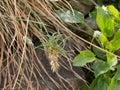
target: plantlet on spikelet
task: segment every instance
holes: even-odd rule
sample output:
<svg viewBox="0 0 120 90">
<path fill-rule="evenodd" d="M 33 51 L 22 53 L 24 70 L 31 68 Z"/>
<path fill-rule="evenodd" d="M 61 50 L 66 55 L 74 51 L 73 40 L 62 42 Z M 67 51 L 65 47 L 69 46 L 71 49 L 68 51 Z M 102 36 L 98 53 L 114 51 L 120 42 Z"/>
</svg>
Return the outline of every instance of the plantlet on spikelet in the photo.
<svg viewBox="0 0 120 90">
<path fill-rule="evenodd" d="M 54 72 L 56 72 L 59 68 L 60 67 L 58 59 L 60 56 L 61 54 L 62 56 L 65 52 L 63 49 L 65 45 L 66 39 L 62 39 L 62 34 L 58 33 L 58 34 L 55 33 L 51 35 L 47 35 L 48 37 L 48 41 L 46 42 L 43 41 L 43 45 L 46 52 L 47 51 L 49 55 L 48 56 L 50 60 L 51 70 Z"/>
</svg>

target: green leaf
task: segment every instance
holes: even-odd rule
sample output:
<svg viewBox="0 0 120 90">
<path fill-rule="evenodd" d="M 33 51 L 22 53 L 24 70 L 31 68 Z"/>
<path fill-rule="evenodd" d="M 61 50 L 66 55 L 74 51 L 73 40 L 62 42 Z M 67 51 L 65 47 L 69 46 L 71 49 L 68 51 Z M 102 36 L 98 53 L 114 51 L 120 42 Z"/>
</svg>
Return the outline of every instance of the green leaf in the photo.
<svg viewBox="0 0 120 90">
<path fill-rule="evenodd" d="M 74 66 L 83 66 L 90 62 L 94 61 L 95 60 L 95 56 L 91 51 L 87 50 L 83 51 L 74 58 L 73 63 Z"/>
<path fill-rule="evenodd" d="M 112 39 L 111 43 L 113 47 L 113 51 L 115 51 L 119 49 L 120 47 L 120 30 L 118 30 L 115 34 L 113 40 Z"/>
<path fill-rule="evenodd" d="M 71 23 L 84 23 L 84 16 L 81 12 L 74 10 L 66 10 L 63 12 L 59 10 L 57 10 L 56 13 L 60 19 L 64 21 L 64 22 Z"/>
<path fill-rule="evenodd" d="M 103 34 L 102 33 L 99 35 L 99 39 L 102 45 L 105 46 L 106 46 L 109 41 L 108 41 L 107 37 Z"/>
<path fill-rule="evenodd" d="M 120 90 L 120 80 L 117 80 L 115 75 L 112 79 L 110 84 L 107 90 Z"/>
<path fill-rule="evenodd" d="M 109 69 L 108 64 L 106 62 L 101 60 L 97 60 L 93 65 L 92 67 L 93 67 L 95 75 L 95 77 L 97 77 L 102 74 L 106 73 Z"/>
<path fill-rule="evenodd" d="M 108 12 L 107 8 L 104 6 L 102 7 L 98 7 L 97 10 L 97 15 L 96 20 L 97 24 L 101 31 L 105 36 L 110 37 L 113 35 L 114 27 L 114 19 Z"/>
<path fill-rule="evenodd" d="M 107 62 L 111 70 L 114 70 L 113 65 L 114 67 L 117 63 L 117 57 L 115 55 L 107 53 Z"/>
<path fill-rule="evenodd" d="M 105 35 L 98 31 L 95 31 L 94 33 L 94 37 L 98 37 L 103 47 L 104 45 L 105 49 L 109 49 L 107 50 L 111 51 L 113 50 L 113 47 L 111 43 L 107 38 Z"/>
<path fill-rule="evenodd" d="M 110 6 L 107 6 L 108 11 L 117 19 L 119 19 L 119 11 L 112 5 L 108 5 Z"/>
<path fill-rule="evenodd" d="M 104 34 L 101 33 L 100 37 L 99 35 L 99 40 L 100 40 L 103 46 L 107 46 L 105 45 L 109 42 L 107 38 Z"/>
<path fill-rule="evenodd" d="M 89 14 L 90 18 L 91 18 L 95 21 L 96 21 L 97 11 L 94 11 Z"/>
<path fill-rule="evenodd" d="M 119 80 L 120 80 L 120 66 L 118 66 L 116 74 L 116 79 Z"/>
<path fill-rule="evenodd" d="M 113 44 L 112 46 L 111 42 L 107 42 L 105 46 L 105 48 L 111 52 L 113 51 Z"/>
<path fill-rule="evenodd" d="M 89 90 L 89 87 L 85 85 L 83 85 L 81 90 Z"/>
<path fill-rule="evenodd" d="M 95 47 L 91 48 L 93 49 L 93 51 L 98 58 L 105 60 L 106 56 L 106 53 L 99 49 Z"/>
<path fill-rule="evenodd" d="M 90 89 L 88 90 L 107 90 L 108 84 L 109 86 L 110 78 L 109 77 L 101 75 L 102 76 L 100 76 L 93 80 L 92 84 L 90 85 Z"/>
</svg>

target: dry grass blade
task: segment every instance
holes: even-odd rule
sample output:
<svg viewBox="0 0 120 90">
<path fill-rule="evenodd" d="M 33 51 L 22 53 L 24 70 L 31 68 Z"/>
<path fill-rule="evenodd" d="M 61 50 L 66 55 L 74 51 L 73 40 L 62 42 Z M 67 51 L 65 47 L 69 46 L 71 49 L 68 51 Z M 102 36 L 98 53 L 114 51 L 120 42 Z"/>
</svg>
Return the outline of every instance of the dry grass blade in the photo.
<svg viewBox="0 0 120 90">
<path fill-rule="evenodd" d="M 62 9 L 61 3 L 67 8 L 73 9 L 72 8 L 66 1 L 60 1 L 60 5 L 59 3 L 52 3 L 47 0 L 1 0 L 0 3 L 0 89 L 7 90 L 15 90 L 15 89 L 19 90 L 23 89 L 32 90 L 45 90 L 47 87 L 51 89 L 56 88 L 53 90 L 64 90 L 64 88 L 69 90 L 69 88 L 65 85 L 67 85 L 73 90 L 75 90 L 74 89 L 69 81 L 68 81 L 62 76 L 58 74 L 54 73 L 50 70 L 50 66 L 49 59 L 46 52 L 42 51 L 43 47 L 35 49 L 35 47 L 40 46 L 42 41 L 48 41 L 47 34 L 49 33 L 60 32 L 63 36 L 64 37 L 70 37 L 72 38 L 68 41 L 68 45 L 70 41 L 70 46 L 68 47 L 67 45 L 67 50 L 77 48 L 78 50 L 76 51 L 81 51 L 81 49 L 85 47 L 85 45 L 74 33 L 70 31 L 66 24 L 61 21 L 57 18 L 55 13 L 55 9 Z M 66 54 L 63 58 L 61 56 L 57 58 L 61 58 L 60 61 L 61 67 L 70 72 L 76 77 L 83 80 L 86 84 L 86 82 L 79 74 L 74 71 L 71 62 L 75 53 L 69 52 L 71 53 Z M 65 58 L 66 62 L 62 59 Z M 70 56 L 68 55 L 71 54 Z"/>
</svg>

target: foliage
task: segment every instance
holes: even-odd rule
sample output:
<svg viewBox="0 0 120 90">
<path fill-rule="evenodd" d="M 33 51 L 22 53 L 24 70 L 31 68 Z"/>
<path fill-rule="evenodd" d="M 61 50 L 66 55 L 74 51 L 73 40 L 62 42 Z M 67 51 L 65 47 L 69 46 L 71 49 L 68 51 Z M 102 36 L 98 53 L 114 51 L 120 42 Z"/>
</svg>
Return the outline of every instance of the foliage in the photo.
<svg viewBox="0 0 120 90">
<path fill-rule="evenodd" d="M 94 74 L 95 78 L 89 88 L 86 84 L 83 89 L 97 90 L 101 89 L 106 90 L 106 89 L 111 90 L 118 90 L 120 82 L 120 73 L 119 58 L 114 54 L 120 47 L 120 22 L 119 11 L 112 5 L 102 7 L 98 6 L 96 11 L 92 12 L 93 17 L 97 24 L 100 30 L 95 31 L 87 24 L 83 14 L 79 11 L 74 10 L 69 3 L 70 0 L 10 0 L 1 0 L 0 3 L 0 43 L 0 81 L 1 79 L 0 85 L 0 89 L 11 90 L 17 89 L 34 90 L 32 89 L 39 90 L 49 89 L 48 88 L 53 90 L 57 89 L 64 90 L 62 89 L 68 90 L 75 89 L 72 85 L 77 86 L 70 82 L 71 78 L 74 79 L 79 78 L 86 83 L 86 81 L 80 77 L 79 73 L 73 70 L 70 62 L 76 52 L 69 52 L 70 50 L 81 51 L 79 55 L 77 55 L 73 61 L 73 65 L 82 67 L 87 65 L 91 66 L 89 70 L 93 69 Z M 93 36 L 93 41 L 97 42 L 97 43 L 102 49 L 98 48 L 93 44 L 80 37 L 79 34 L 83 36 L 87 33 L 89 35 Z M 68 73 L 60 72 L 63 70 L 57 72 L 60 66 L 66 70 L 64 71 L 69 71 L 75 78 L 71 77 L 69 78 L 63 75 Z M 79 0 L 85 7 L 90 5 L 90 7 L 95 0 Z M 82 41 L 84 41 L 91 45 L 93 50 L 86 50 L 82 51 L 81 48 L 86 49 L 87 45 Z M 87 28 L 90 31 L 88 32 L 81 29 L 81 24 Z M 64 37 L 70 37 L 70 40 L 66 42 L 67 39 Z M 72 32 L 72 30 L 81 30 L 76 32 L 76 31 Z M 71 0 L 74 2 L 77 0 Z M 80 28 L 77 27 L 80 25 Z M 68 51 L 68 53 L 64 52 Z"/>
<path fill-rule="evenodd" d="M 107 76 L 101 75 L 96 78 L 94 80 L 91 85 L 89 90 L 107 90 L 108 87 L 110 82 L 110 78 Z M 113 90 L 114 90 L 114 89 L 113 88 Z"/>
<path fill-rule="evenodd" d="M 96 22 L 100 30 L 101 31 L 94 31 L 93 37 L 96 38 L 96 39 L 101 47 L 102 48 L 107 51 L 105 52 L 98 49 L 95 50 L 95 46 L 94 49 L 94 54 L 90 51 L 88 50 L 82 51 L 74 58 L 73 63 L 74 66 L 78 66 L 82 67 L 88 65 L 86 64 L 94 61 L 94 63 L 92 67 L 94 71 L 95 77 L 97 78 L 95 78 L 90 86 L 90 90 L 118 90 L 119 86 L 119 80 L 117 80 L 116 75 L 116 73 L 118 78 L 119 76 L 119 71 L 120 73 L 118 66 L 120 65 L 117 65 L 118 61 L 117 56 L 113 53 L 116 51 L 119 49 L 120 49 L 120 28 L 115 26 L 118 26 L 119 24 L 120 17 L 119 16 L 119 11 L 112 5 L 108 5 L 110 6 L 98 6 L 96 11 L 93 14 L 96 20 Z M 85 24 L 83 17 L 83 16 L 80 12 L 73 10 L 74 11 L 66 10 L 65 13 L 58 11 L 57 14 L 64 22 L 74 23 L 78 23 Z M 104 52 L 105 57 L 101 56 L 103 55 Z M 117 72 L 115 72 L 115 69 L 117 69 Z M 97 57 L 99 58 L 95 57 L 95 53 Z M 85 25 L 88 27 L 90 26 Z M 116 29 L 118 30 L 115 30 Z M 112 73 L 113 72 L 115 73 Z"/>
<path fill-rule="evenodd" d="M 104 5 L 103 7 L 99 7 L 97 8 L 97 12 L 96 21 L 98 26 L 103 34 L 108 37 L 111 37 L 113 33 L 114 27 L 114 19 L 111 18 L 113 18 L 108 12 L 106 7 Z"/>
<path fill-rule="evenodd" d="M 70 10 L 66 10 L 62 12 L 63 11 L 57 10 L 56 13 L 59 17 L 61 19 L 65 22 L 70 23 L 84 23 L 84 16 L 81 12 L 74 10 L 75 11 Z"/>
<path fill-rule="evenodd" d="M 73 65 L 76 66 L 82 66 L 87 65 L 85 64 L 91 62 L 95 60 L 95 56 L 91 51 L 87 50 L 83 51 L 81 51 L 81 53 L 75 57 Z M 89 58 L 86 58 L 87 57 Z"/>
<path fill-rule="evenodd" d="M 102 48 L 107 51 L 105 51 L 105 52 L 95 48 L 95 46 L 93 52 L 92 52 L 88 50 L 83 51 L 74 58 L 73 63 L 74 66 L 78 66 L 82 67 L 88 65 L 86 64 L 94 61 L 94 63 L 92 67 L 94 71 L 95 77 L 97 78 L 95 78 L 90 86 L 90 90 L 118 90 L 120 85 L 119 76 L 120 68 L 119 70 L 118 60 L 117 56 L 113 53 L 116 51 L 120 49 L 120 28 L 116 26 L 119 25 L 120 16 L 119 15 L 119 11 L 112 5 L 108 5 L 110 6 L 98 6 L 96 12 L 95 14 L 94 12 L 94 16 L 96 20 L 96 22 L 100 30 L 101 31 L 94 31 L 94 35 L 93 35 L 96 39 L 101 47 Z M 81 19 L 76 19 L 79 20 L 80 20 L 75 23 L 81 22 L 81 21 Z M 104 52 L 105 57 L 101 56 L 103 55 Z M 114 70 L 118 69 L 117 70 L 117 71 Z M 78 17 L 80 18 L 82 17 Z M 94 51 L 94 54 L 93 53 Z M 99 57 L 96 57 L 97 56 Z"/>
</svg>

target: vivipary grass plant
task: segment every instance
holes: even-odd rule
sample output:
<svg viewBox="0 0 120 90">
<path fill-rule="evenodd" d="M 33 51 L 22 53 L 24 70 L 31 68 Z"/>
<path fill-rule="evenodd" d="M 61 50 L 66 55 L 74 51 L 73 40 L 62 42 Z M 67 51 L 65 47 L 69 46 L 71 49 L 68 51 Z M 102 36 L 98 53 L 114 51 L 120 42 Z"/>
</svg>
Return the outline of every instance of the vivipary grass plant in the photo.
<svg viewBox="0 0 120 90">
<path fill-rule="evenodd" d="M 7 90 L 19 90 L 23 89 L 28 90 L 43 90 L 44 85 L 45 86 L 50 88 L 48 84 L 47 85 L 47 80 L 43 77 L 45 73 L 47 79 L 48 78 L 58 89 L 62 90 L 61 89 L 62 85 L 66 90 L 69 90 L 68 89 L 63 82 L 65 82 L 74 90 L 69 82 L 66 81 L 63 77 L 59 75 L 59 72 L 53 74 L 55 75 L 59 78 L 59 82 L 61 82 L 61 85 L 49 74 L 46 68 L 43 64 L 42 60 L 37 56 L 40 56 L 36 52 L 36 47 L 40 46 L 39 49 L 43 50 L 43 49 L 49 53 L 48 57 L 51 59 L 50 64 L 52 69 L 51 72 L 52 73 L 57 70 L 58 70 L 58 67 L 62 67 L 67 70 L 72 72 L 74 76 L 86 82 L 78 73 L 74 71 L 71 64 L 72 56 L 70 56 L 68 52 L 68 54 L 63 54 L 65 53 L 61 51 L 63 51 L 67 52 L 64 47 L 65 46 L 67 45 L 68 51 L 75 50 L 80 52 L 82 48 L 86 48 L 85 44 L 81 39 L 79 36 L 74 33 L 68 28 L 68 24 L 59 19 L 56 13 L 56 10 L 61 9 L 59 10 L 63 10 L 64 7 L 70 9 L 71 9 L 71 7 L 66 0 L 60 0 L 59 3 L 53 2 L 51 2 L 55 0 L 1 0 L 0 3 L 0 89 Z M 60 58 L 60 61 L 64 63 L 62 64 L 58 63 L 58 59 L 59 55 L 62 55 L 65 59 L 68 64 L 66 65 L 64 60 Z M 67 38 L 65 37 L 70 37 L 66 43 L 63 41 Z M 57 44 L 58 39 L 62 39 L 60 38 L 64 39 L 59 41 L 62 43 Z M 73 56 L 76 53 L 72 53 Z M 41 42 L 42 44 L 43 42 L 43 48 L 42 46 Z M 62 34 L 58 34 L 58 32 L 60 33 Z M 43 70 L 44 74 L 42 72 Z M 38 79 L 40 78 L 41 80 Z"/>
</svg>

